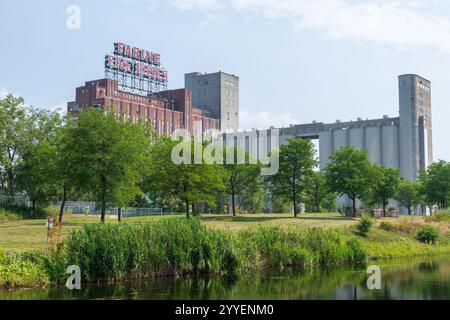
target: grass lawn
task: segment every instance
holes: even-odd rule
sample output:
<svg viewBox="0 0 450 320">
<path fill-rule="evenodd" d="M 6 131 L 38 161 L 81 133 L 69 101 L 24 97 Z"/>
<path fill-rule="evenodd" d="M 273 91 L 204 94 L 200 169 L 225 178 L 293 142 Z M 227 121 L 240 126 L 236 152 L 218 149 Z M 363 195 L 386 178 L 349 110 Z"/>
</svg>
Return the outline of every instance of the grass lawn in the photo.
<svg viewBox="0 0 450 320">
<path fill-rule="evenodd" d="M 295 219 L 292 214 L 255 214 L 241 215 L 234 217 L 227 215 L 206 215 L 202 218 L 205 223 L 211 227 L 235 231 L 250 227 L 268 226 L 291 227 L 295 226 L 328 228 L 332 227 L 349 226 L 358 223 L 358 219 L 347 218 L 335 213 L 328 213 L 326 214 L 303 214 L 299 218 Z M 0 249 L 9 249 L 21 251 L 32 250 L 45 250 L 46 246 L 47 231 L 44 220 L 18 220 L 0 222 Z M 66 215 L 64 218 L 64 224 L 62 228 L 60 240 L 70 233 L 70 231 L 79 228 L 84 224 L 89 223 L 99 223 L 99 218 L 80 215 Z M 166 217 L 155 216 L 151 217 L 141 217 L 124 219 L 124 222 L 133 223 L 142 223 L 164 219 L 176 219 L 185 217 Z M 115 219 L 107 219 L 107 223 L 117 223 Z M 403 217 L 399 219 L 408 219 L 411 217 Z"/>
</svg>

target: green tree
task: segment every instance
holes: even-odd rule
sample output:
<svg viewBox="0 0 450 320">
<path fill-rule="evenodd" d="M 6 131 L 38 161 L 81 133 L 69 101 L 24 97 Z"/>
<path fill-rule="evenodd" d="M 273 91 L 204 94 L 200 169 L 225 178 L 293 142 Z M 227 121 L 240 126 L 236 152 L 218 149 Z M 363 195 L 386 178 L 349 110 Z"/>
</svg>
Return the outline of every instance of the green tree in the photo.
<svg viewBox="0 0 450 320">
<path fill-rule="evenodd" d="M 389 203 L 389 200 L 394 198 L 396 194 L 401 180 L 401 176 L 400 171 L 396 169 L 388 168 L 376 165 L 373 165 L 371 171 L 370 175 L 372 182 L 371 187 L 367 196 L 370 202 L 382 205 L 384 217 L 386 217 L 386 208 Z"/>
<path fill-rule="evenodd" d="M 426 172 L 422 173 L 419 180 L 422 186 L 422 191 L 428 204 L 432 205 L 437 204 L 442 209 L 447 208 L 450 202 L 450 163 L 443 160 L 437 162 L 430 165 Z"/>
<path fill-rule="evenodd" d="M 324 173 L 320 172 L 313 172 L 307 192 L 306 202 L 308 211 L 320 213 L 324 210 L 329 211 L 333 209 L 336 197 L 336 194 L 330 190 Z"/>
<path fill-rule="evenodd" d="M 272 213 L 288 213 L 290 205 L 291 200 L 286 198 L 287 197 L 279 196 L 273 197 L 275 196 L 272 197 Z"/>
<path fill-rule="evenodd" d="M 143 127 L 138 124 L 120 123 L 113 113 L 95 109 L 88 109 L 81 112 L 74 126 L 69 127 L 65 135 L 65 142 L 64 155 L 66 169 L 70 173 L 68 177 L 80 192 L 92 194 L 100 204 L 101 210 L 101 223 L 105 222 L 106 207 L 109 202 L 119 205 L 132 201 L 136 195 L 141 193 L 139 186 L 141 181 L 143 168 L 147 165 L 146 156 L 149 140 Z"/>
<path fill-rule="evenodd" d="M 292 138 L 288 140 L 288 144 L 280 147 L 279 157 L 280 161 L 280 166 L 278 174 L 270 177 L 270 190 L 274 197 L 289 197 L 289 198 L 293 205 L 295 217 L 298 217 L 300 203 L 304 202 L 305 198 L 305 194 L 312 176 L 314 167 L 318 164 L 315 158 L 315 151 L 311 141 L 297 138 Z"/>
<path fill-rule="evenodd" d="M 56 195 L 55 153 L 57 132 L 60 130 L 62 123 L 61 117 L 56 113 L 44 110 L 28 109 L 28 115 L 30 123 L 29 129 L 29 133 L 32 138 L 26 146 L 22 146 L 21 151 L 21 160 L 18 164 L 16 170 L 17 187 L 21 191 L 25 191 L 30 198 L 32 203 L 32 212 L 34 216 L 37 202 L 44 204 L 49 201 L 51 197 Z"/>
<path fill-rule="evenodd" d="M 263 180 L 261 176 L 258 176 L 242 193 L 239 197 L 240 204 L 239 207 L 241 211 L 245 211 L 251 213 L 260 213 L 264 208 L 264 202 L 265 192 Z"/>
<path fill-rule="evenodd" d="M 371 185 L 370 175 L 372 166 L 369 160 L 367 151 L 359 151 L 352 147 L 343 147 L 334 153 L 331 158 L 331 161 L 326 168 L 325 174 L 327 178 L 327 182 L 331 190 L 342 196 L 347 195 L 352 200 L 353 216 L 356 217 L 356 199 L 362 199 L 364 195 L 366 195 Z"/>
<path fill-rule="evenodd" d="M 227 194 L 231 197 L 232 211 L 233 216 L 236 216 L 236 200 L 237 196 L 242 195 L 246 191 L 248 191 L 247 197 L 251 194 L 251 191 L 255 190 L 258 178 L 262 177 L 261 176 L 261 167 L 256 164 L 250 164 L 250 159 L 251 155 L 242 151 L 238 150 L 235 146 L 234 150 L 234 155 L 235 163 L 237 162 L 238 155 L 239 151 L 244 153 L 246 160 L 245 164 L 225 164 L 225 168 L 227 172 L 226 186 L 226 190 Z"/>
<path fill-rule="evenodd" d="M 408 210 L 408 214 L 411 215 L 412 213 L 412 208 L 420 204 L 421 202 L 420 186 L 416 183 L 408 180 L 403 180 L 399 185 L 395 198 L 398 202 Z"/>
<path fill-rule="evenodd" d="M 153 197 L 166 198 L 178 198 L 184 205 L 187 218 L 190 218 L 190 209 L 192 205 L 203 203 L 213 207 L 217 199 L 217 190 L 224 191 L 224 186 L 225 171 L 222 165 L 206 164 L 203 160 L 198 164 L 194 164 L 194 141 L 185 142 L 175 141 L 169 138 L 163 137 L 152 147 L 151 160 L 151 170 L 145 180 L 145 191 L 153 195 Z M 177 147 L 181 147 L 181 152 L 186 161 L 179 163 L 175 163 L 172 158 L 172 153 Z M 202 155 L 204 147 L 202 145 Z"/>
<path fill-rule="evenodd" d="M 22 160 L 22 156 L 26 148 L 32 144 L 34 128 L 34 122 L 30 114 L 29 109 L 25 107 L 23 99 L 9 95 L 0 101 L 0 170 L 2 178 L 2 187 L 7 189 L 10 196 L 14 196 L 15 192 L 17 173 L 17 169 Z"/>
</svg>

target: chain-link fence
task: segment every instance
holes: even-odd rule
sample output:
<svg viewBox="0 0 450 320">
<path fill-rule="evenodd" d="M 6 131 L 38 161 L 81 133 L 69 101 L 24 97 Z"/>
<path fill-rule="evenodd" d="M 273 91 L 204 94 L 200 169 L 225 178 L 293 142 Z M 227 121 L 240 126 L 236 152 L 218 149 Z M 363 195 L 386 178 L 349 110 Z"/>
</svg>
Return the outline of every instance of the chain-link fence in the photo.
<svg viewBox="0 0 450 320">
<path fill-rule="evenodd" d="M 101 210 L 100 205 L 96 202 L 73 201 L 69 201 L 65 203 L 65 211 L 72 214 L 97 215 L 101 215 Z M 166 212 L 161 208 L 144 208 L 130 207 L 126 207 L 121 209 L 122 218 L 138 217 L 168 215 L 178 215 L 184 213 L 172 212 Z M 119 212 L 119 208 L 113 205 L 107 204 L 106 215 L 113 216 L 118 216 Z M 61 207 L 61 201 L 54 206 Z"/>
<path fill-rule="evenodd" d="M 67 201 L 65 204 L 64 211 L 70 214 L 81 215 L 100 215 L 101 211 L 100 204 L 96 202 L 82 201 Z M 174 212 L 166 212 L 160 208 L 146 208 L 126 207 L 121 209 L 122 217 L 123 218 L 169 215 L 181 215 L 184 213 Z M 0 208 L 4 207 L 15 206 L 27 207 L 30 208 L 32 204 L 28 197 L 20 195 L 14 196 L 0 196 Z M 119 208 L 113 204 L 107 204 L 106 215 L 111 216 L 118 216 Z M 56 209 L 60 209 L 62 202 L 56 202 L 51 205 Z"/>
<path fill-rule="evenodd" d="M 14 196 L 0 196 L 0 208 L 1 208 L 5 207 L 10 206 L 31 207 L 31 203 L 30 199 L 26 196 L 22 195 L 18 195 Z"/>
</svg>

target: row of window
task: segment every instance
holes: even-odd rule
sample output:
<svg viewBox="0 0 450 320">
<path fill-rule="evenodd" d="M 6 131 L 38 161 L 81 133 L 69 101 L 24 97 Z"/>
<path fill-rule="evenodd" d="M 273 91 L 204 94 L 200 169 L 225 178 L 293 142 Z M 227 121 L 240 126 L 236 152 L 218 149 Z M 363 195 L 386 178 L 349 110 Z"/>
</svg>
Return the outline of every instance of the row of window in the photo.
<svg viewBox="0 0 450 320">
<path fill-rule="evenodd" d="M 180 128 L 180 123 L 166 122 L 155 120 L 153 120 L 153 127 L 158 131 L 163 132 L 167 132 L 167 128 L 170 128 L 171 130 L 172 131 Z M 133 123 L 137 123 L 143 118 L 141 118 L 137 116 L 132 116 L 124 114 L 117 114 L 118 119 L 119 118 L 123 120 L 122 121 L 131 119 L 132 124 Z"/>
<path fill-rule="evenodd" d="M 158 119 L 158 113 L 157 109 L 149 107 L 142 107 L 140 104 L 136 109 L 136 114 L 138 115 L 142 115 L 142 108 L 144 108 L 145 112 L 145 118 L 149 119 L 150 117 L 151 109 L 153 109 L 152 111 L 153 115 L 152 119 Z M 118 108 L 120 113 L 126 113 L 130 115 L 130 117 L 133 113 L 133 111 L 132 104 L 128 102 L 126 112 L 125 111 L 124 105 L 122 101 L 119 101 L 119 108 Z M 169 121 L 173 123 L 173 115 L 174 115 L 171 111 L 167 111 L 169 112 Z M 166 111 L 162 111 L 162 122 L 166 121 Z"/>
</svg>

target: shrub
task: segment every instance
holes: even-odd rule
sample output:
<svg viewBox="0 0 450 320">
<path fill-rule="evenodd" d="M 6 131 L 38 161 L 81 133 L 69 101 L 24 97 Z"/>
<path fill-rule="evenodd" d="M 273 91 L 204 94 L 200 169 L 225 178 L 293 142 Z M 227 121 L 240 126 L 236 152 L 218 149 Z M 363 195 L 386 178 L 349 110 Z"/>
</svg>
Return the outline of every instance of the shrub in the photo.
<svg viewBox="0 0 450 320">
<path fill-rule="evenodd" d="M 21 218 L 21 217 L 14 213 L 8 210 L 1 208 L 0 209 L 0 222 L 12 221 L 16 220 L 20 220 Z"/>
<path fill-rule="evenodd" d="M 394 230 L 407 234 L 412 235 L 416 234 L 418 229 L 420 228 L 420 223 L 415 222 L 411 220 L 400 220 L 400 222 L 394 225 Z"/>
<path fill-rule="evenodd" d="M 272 212 L 275 213 L 288 213 L 289 211 L 290 203 L 285 200 L 281 198 L 276 198 L 273 202 L 272 208 Z"/>
<path fill-rule="evenodd" d="M 438 229 L 431 225 L 424 225 L 418 230 L 417 234 L 417 238 L 420 242 L 430 244 L 435 244 L 439 236 L 439 232 Z"/>
<path fill-rule="evenodd" d="M 5 205 L 4 205 L 2 209 L 0 209 L 0 218 L 1 220 L 2 213 L 9 216 L 10 220 L 14 217 L 15 220 L 20 219 L 46 219 L 49 214 L 46 209 L 42 208 L 36 208 L 33 214 L 32 209 L 25 206 Z"/>
<path fill-rule="evenodd" d="M 367 216 L 362 216 L 357 226 L 357 229 L 360 235 L 365 236 L 369 233 L 374 223 L 373 219 L 370 217 L 366 215 Z"/>
<path fill-rule="evenodd" d="M 394 229 L 394 225 L 388 222 L 383 221 L 380 225 L 380 229 L 387 231 L 393 231 Z"/>
<path fill-rule="evenodd" d="M 44 270 L 41 269 L 38 264 L 37 264 L 25 255 L 13 252 L 0 252 L 0 288 L 5 289 L 11 289 L 21 287 L 31 287 L 44 286 L 48 284 L 49 280 Z"/>
<path fill-rule="evenodd" d="M 306 269 L 315 266 L 331 266 L 349 264 L 356 264 L 363 263 L 366 257 L 365 252 L 358 242 L 350 243 L 346 240 L 347 238 L 341 230 L 316 228 L 312 229 L 292 228 L 287 230 L 276 227 L 266 227 L 253 230 L 247 230 L 239 233 L 240 243 L 245 243 L 252 244 L 252 250 L 257 252 L 256 257 L 257 263 L 268 267 L 291 266 L 301 267 Z"/>
<path fill-rule="evenodd" d="M 440 211 L 435 214 L 436 215 L 431 216 L 428 216 L 424 219 L 427 221 L 439 222 L 443 222 L 450 221 L 450 212 L 442 211 Z"/>
</svg>

